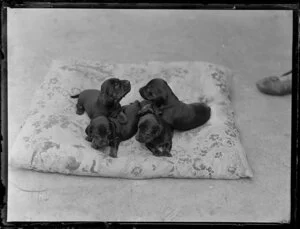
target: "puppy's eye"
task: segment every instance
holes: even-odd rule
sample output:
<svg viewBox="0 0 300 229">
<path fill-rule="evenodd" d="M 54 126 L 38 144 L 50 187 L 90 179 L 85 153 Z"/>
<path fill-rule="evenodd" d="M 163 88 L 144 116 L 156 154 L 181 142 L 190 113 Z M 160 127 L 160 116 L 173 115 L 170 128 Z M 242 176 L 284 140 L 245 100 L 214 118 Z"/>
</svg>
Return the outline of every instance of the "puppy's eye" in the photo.
<svg viewBox="0 0 300 229">
<path fill-rule="evenodd" d="M 154 96 L 153 95 L 152 91 L 148 91 L 148 95 L 150 96 Z"/>
</svg>

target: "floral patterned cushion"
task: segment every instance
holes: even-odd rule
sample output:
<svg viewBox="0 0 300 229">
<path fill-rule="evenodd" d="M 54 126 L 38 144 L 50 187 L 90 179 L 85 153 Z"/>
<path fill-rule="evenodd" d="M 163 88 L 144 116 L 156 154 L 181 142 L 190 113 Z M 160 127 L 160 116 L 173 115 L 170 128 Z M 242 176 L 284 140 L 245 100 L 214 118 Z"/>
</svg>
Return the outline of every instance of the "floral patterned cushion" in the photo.
<svg viewBox="0 0 300 229">
<path fill-rule="evenodd" d="M 81 175 L 111 177 L 138 179 L 165 177 L 186 178 L 236 179 L 253 176 L 251 169 L 248 164 L 245 153 L 239 138 L 239 132 L 235 124 L 233 111 L 230 99 L 230 80 L 233 74 L 226 68 L 203 62 L 153 62 L 137 64 L 113 64 L 71 59 L 72 60 L 54 61 L 50 71 L 34 96 L 28 116 L 9 154 L 9 163 L 13 166 L 39 171 Z M 102 82 L 109 77 L 115 77 L 131 80 L 132 90 L 120 103 L 124 105 L 137 99 L 142 100 L 138 92 L 139 88 L 153 78 L 158 77 L 165 79 L 178 97 L 185 102 L 206 101 L 213 111 L 210 120 L 204 125 L 189 131 L 174 133 L 172 153 L 173 157 L 156 157 L 134 138 L 121 143 L 119 149 L 118 158 L 112 158 L 108 156 L 108 148 L 102 152 L 91 148 L 90 143 L 85 140 L 85 129 L 90 121 L 86 114 L 80 116 L 75 113 L 75 105 L 77 100 L 69 97 L 85 89 L 99 89 Z"/>
</svg>

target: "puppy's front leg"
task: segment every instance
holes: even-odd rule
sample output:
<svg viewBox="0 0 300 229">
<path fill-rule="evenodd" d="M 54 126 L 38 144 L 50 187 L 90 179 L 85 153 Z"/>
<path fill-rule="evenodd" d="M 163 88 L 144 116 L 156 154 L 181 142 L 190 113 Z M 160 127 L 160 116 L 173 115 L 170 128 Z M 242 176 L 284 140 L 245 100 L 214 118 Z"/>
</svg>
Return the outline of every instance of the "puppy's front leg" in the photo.
<svg viewBox="0 0 300 229">
<path fill-rule="evenodd" d="M 172 154 L 170 153 L 172 146 L 172 142 L 168 142 L 166 143 L 162 146 L 163 150 L 161 156 L 173 157 L 172 156 Z"/>
<path fill-rule="evenodd" d="M 118 139 L 114 139 L 110 145 L 111 149 L 110 150 L 109 156 L 114 157 L 112 158 L 117 158 L 118 146 L 119 148 L 120 141 Z"/>
<path fill-rule="evenodd" d="M 160 156 L 161 154 L 161 153 L 156 146 L 150 143 L 147 143 L 145 144 L 147 148 L 151 151 L 154 156 Z"/>
</svg>

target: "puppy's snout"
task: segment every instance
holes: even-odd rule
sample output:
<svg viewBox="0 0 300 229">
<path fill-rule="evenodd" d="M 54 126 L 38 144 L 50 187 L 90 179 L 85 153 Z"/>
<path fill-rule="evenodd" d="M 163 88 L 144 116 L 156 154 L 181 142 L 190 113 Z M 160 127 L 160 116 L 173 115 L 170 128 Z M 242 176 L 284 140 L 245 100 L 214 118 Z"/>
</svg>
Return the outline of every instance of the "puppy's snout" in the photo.
<svg viewBox="0 0 300 229">
<path fill-rule="evenodd" d="M 144 92 L 144 88 L 140 88 L 139 91 L 140 95 L 144 98 L 145 98 Z"/>
<path fill-rule="evenodd" d="M 130 86 L 131 85 L 129 80 L 125 80 L 123 81 L 126 86 Z"/>
<path fill-rule="evenodd" d="M 92 147 L 96 149 L 97 149 L 101 148 L 100 149 L 105 147 L 109 144 L 108 143 L 106 140 L 102 139 L 95 139 L 95 137 L 92 141 Z"/>
<path fill-rule="evenodd" d="M 211 107 L 206 105 L 205 103 L 204 106 L 202 108 L 203 119 L 206 121 L 210 118 L 211 114 Z"/>
<path fill-rule="evenodd" d="M 91 145 L 93 147 L 91 148 L 98 149 L 99 148 L 97 144 L 93 141 Z"/>
<path fill-rule="evenodd" d="M 135 138 L 138 142 L 140 140 L 140 136 L 137 134 L 136 133 Z"/>
<path fill-rule="evenodd" d="M 146 143 L 151 141 L 152 139 L 153 141 L 153 136 L 152 136 L 148 133 L 144 133 L 142 134 L 138 134 L 135 136 L 137 141 L 141 143 Z"/>
<path fill-rule="evenodd" d="M 209 112 L 210 114 L 211 110 L 211 107 L 206 105 L 205 110 L 206 108 L 207 112 Z"/>
<path fill-rule="evenodd" d="M 123 84 L 126 88 L 127 89 L 131 89 L 131 84 L 129 80 L 123 80 L 123 82 L 122 80 Z"/>
<path fill-rule="evenodd" d="M 206 111 L 211 111 L 211 107 L 205 103 L 201 103 L 201 108 Z"/>
<path fill-rule="evenodd" d="M 136 133 L 135 138 L 138 142 L 144 143 L 145 141 L 145 140 L 141 135 L 137 134 Z"/>
</svg>

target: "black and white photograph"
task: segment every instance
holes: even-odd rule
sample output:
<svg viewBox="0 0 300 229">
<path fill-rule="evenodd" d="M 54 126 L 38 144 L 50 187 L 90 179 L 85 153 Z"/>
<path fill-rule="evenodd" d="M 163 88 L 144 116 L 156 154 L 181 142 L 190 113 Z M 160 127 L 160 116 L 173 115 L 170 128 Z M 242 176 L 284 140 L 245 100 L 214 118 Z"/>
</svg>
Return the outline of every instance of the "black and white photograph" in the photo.
<svg viewBox="0 0 300 229">
<path fill-rule="evenodd" d="M 290 223 L 291 218 L 291 164 L 292 96 L 293 10 L 245 9 L 194 9 L 66 8 L 13 8 L 7 7 L 7 75 L 8 165 L 7 222 L 192 222 Z"/>
</svg>

